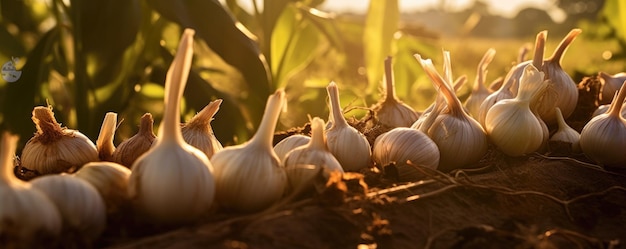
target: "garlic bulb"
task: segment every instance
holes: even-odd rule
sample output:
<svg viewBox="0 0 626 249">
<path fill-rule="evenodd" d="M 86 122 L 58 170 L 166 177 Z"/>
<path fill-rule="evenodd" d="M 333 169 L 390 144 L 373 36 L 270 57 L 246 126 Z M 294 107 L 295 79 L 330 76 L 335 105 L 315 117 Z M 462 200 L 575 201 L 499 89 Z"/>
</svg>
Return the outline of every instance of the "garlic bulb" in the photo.
<svg viewBox="0 0 626 249">
<path fill-rule="evenodd" d="M 478 118 L 479 112 L 480 107 L 483 102 L 491 93 L 485 86 L 485 80 L 487 72 L 487 67 L 492 60 L 496 52 L 494 48 L 490 48 L 484 55 L 479 63 L 477 70 L 477 75 L 471 92 L 469 97 L 465 101 L 464 105 L 467 109 L 470 115 L 476 119 Z"/>
<path fill-rule="evenodd" d="M 488 144 L 485 132 L 479 123 L 471 117 L 463 108 L 462 104 L 450 87 L 446 80 L 451 81 L 451 69 L 450 56 L 448 51 L 444 51 L 444 74 L 447 79 L 443 79 L 436 70 L 430 59 L 426 60 L 421 59 L 420 55 L 416 55 L 418 60 L 433 83 L 443 93 L 448 107 L 438 116 L 426 134 L 438 145 L 440 156 L 438 170 L 445 172 L 464 167 L 476 162 L 482 158 L 486 153 Z"/>
<path fill-rule="evenodd" d="M 299 147 L 289 152 L 285 157 L 283 165 L 284 165 L 291 191 L 308 190 L 314 187 L 312 179 L 314 179 L 320 170 L 324 172 L 337 171 L 344 173 L 342 166 L 328 149 L 326 143 L 326 139 L 323 120 L 316 117 L 311 122 L 312 136 L 308 144 Z"/>
<path fill-rule="evenodd" d="M 340 163 L 344 171 L 357 171 L 361 169 L 366 168 L 370 165 L 371 151 L 371 147 L 366 137 L 356 129 L 348 124 L 343 114 L 340 106 L 339 93 L 338 88 L 335 82 L 331 82 L 327 87 L 327 91 L 331 102 L 331 111 L 333 115 L 333 126 L 327 130 L 327 144 L 331 152 Z"/>
<path fill-rule="evenodd" d="M 136 159 L 150 149 L 156 137 L 156 136 L 153 132 L 153 119 L 151 113 L 145 113 L 141 118 L 138 132 L 135 135 L 119 144 L 112 156 L 112 161 L 125 166 L 129 168 L 134 163 Z"/>
<path fill-rule="evenodd" d="M 209 159 L 213 156 L 212 155 L 223 148 L 222 144 L 216 138 L 210 123 L 217 112 L 222 102 L 221 98 L 211 102 L 191 119 L 191 120 L 182 126 L 182 134 L 185 141 L 191 145 L 199 149 L 205 153 Z"/>
<path fill-rule="evenodd" d="M 185 29 L 181 38 L 178 50 L 167 73 L 165 85 L 165 108 L 159 131 L 159 138 L 148 151 L 138 158 L 132 166 L 128 184 L 129 196 L 139 214 L 153 222 L 177 224 L 193 221 L 202 215 L 207 213 L 213 203 L 215 191 L 215 184 L 212 172 L 212 166 L 207 157 L 203 152 L 188 144 L 184 141 L 180 128 L 180 101 L 190 70 L 193 53 L 193 38 L 195 31 L 191 29 Z"/>
<path fill-rule="evenodd" d="M 295 134 L 285 138 L 276 144 L 273 148 L 280 161 L 283 162 L 285 157 L 287 153 L 294 149 L 303 145 L 304 145 L 308 144 L 311 139 L 311 137 L 299 134 Z"/>
<path fill-rule="evenodd" d="M 105 161 L 112 161 L 115 148 L 114 143 L 113 143 L 115 131 L 117 124 L 117 113 L 112 112 L 108 112 L 105 116 L 104 120 L 102 124 L 98 138 L 96 142 L 96 146 L 100 160 Z"/>
<path fill-rule="evenodd" d="M 395 162 L 400 181 L 410 181 L 419 180 L 421 174 L 415 169 L 413 165 L 421 166 L 436 170 L 439 164 L 440 156 L 439 150 L 435 142 L 422 132 L 416 129 L 399 127 L 378 136 L 374 142 L 372 158 L 376 164 L 383 167 Z M 410 161 L 412 165 L 409 166 L 406 161 Z"/>
<path fill-rule="evenodd" d="M 558 130 L 550 137 L 550 141 L 556 141 L 569 143 L 571 144 L 571 148 L 573 152 L 579 152 L 580 150 L 579 142 L 580 138 L 580 134 L 566 123 L 559 108 L 557 106 L 556 111 L 558 123 Z"/>
<path fill-rule="evenodd" d="M 54 204 L 59 211 L 63 222 L 64 231 L 70 231 L 78 234 L 90 241 L 94 240 L 104 231 L 106 223 L 106 207 L 102 198 L 96 189 L 86 181 L 68 174 L 58 174 L 39 177 L 31 181 L 33 187 L 44 193 Z"/>
<path fill-rule="evenodd" d="M 128 182 L 131 172 L 129 169 L 119 164 L 111 162 L 92 162 L 86 164 L 73 175 L 88 182 L 95 187 L 102 197 L 107 208 L 107 213 L 115 212 L 128 201 Z"/>
<path fill-rule="evenodd" d="M 591 117 L 593 118 L 594 117 L 607 112 L 609 109 L 611 105 L 609 104 L 604 104 L 606 105 L 601 105 L 597 107 L 595 111 L 593 112 Z M 626 116 L 626 108 L 623 104 L 623 106 L 621 109 L 621 114 L 622 116 Z"/>
<path fill-rule="evenodd" d="M 530 109 L 530 102 L 533 97 L 542 92 L 547 87 L 547 83 L 544 79 L 544 73 L 539 71 L 530 63 L 526 68 L 520 79 L 518 94 L 514 99 L 508 99 L 498 102 L 490 108 L 486 115 L 485 124 L 485 128 L 490 140 L 495 144 L 498 149 L 510 156 L 518 156 L 533 152 L 540 148 L 544 141 L 545 134 L 540 121 Z"/>
<path fill-rule="evenodd" d="M 66 128 L 62 128 L 56 120 L 50 107 L 39 106 L 34 108 L 32 115 L 33 122 L 35 123 L 37 130 L 34 136 L 26 144 L 22 152 L 21 161 L 23 167 L 39 174 L 53 174 L 65 172 L 71 173 L 77 170 L 86 163 L 95 161 L 99 161 L 98 152 L 94 143 L 87 137 L 78 131 Z"/>
<path fill-rule="evenodd" d="M 618 94 L 613 100 L 608 112 L 597 116 L 591 119 L 584 127 L 581 132 L 579 141 L 582 152 L 589 158 L 601 165 L 611 167 L 626 168 L 626 153 L 623 153 L 623 148 L 626 148 L 626 119 L 621 115 L 620 111 L 626 98 L 626 84 L 623 84 L 618 92 Z"/>
<path fill-rule="evenodd" d="M 614 75 L 611 75 L 604 72 L 599 72 L 598 76 L 599 76 L 602 88 L 601 89 L 601 93 L 599 97 L 600 101 L 600 104 L 607 104 L 611 101 L 615 94 L 623 84 L 626 79 L 626 73 L 624 72 L 618 73 Z"/>
<path fill-rule="evenodd" d="M 384 99 L 372 108 L 376 114 L 378 121 L 384 125 L 391 127 L 409 127 L 418 119 L 418 115 L 413 108 L 404 103 L 397 98 L 395 88 L 393 76 L 392 63 L 391 57 L 387 57 L 385 61 L 385 82 L 386 94 Z"/>
<path fill-rule="evenodd" d="M 516 79 L 511 81 L 507 81 L 496 91 L 487 96 L 484 101 L 480 105 L 478 113 L 477 120 L 484 128 L 485 124 L 485 119 L 488 111 L 491 107 L 497 103 L 502 100 L 514 98 L 514 93 L 510 90 L 512 86 L 517 85 Z"/>
<path fill-rule="evenodd" d="M 56 237 L 60 234 L 62 226 L 61 218 L 59 212 L 50 199 L 37 189 L 33 188 L 29 182 L 24 182 L 16 178 L 14 171 L 14 156 L 18 140 L 17 136 L 4 132 L 0 141 L 0 222 L 0 235 L 4 248 L 25 248 L 43 246 L 37 244 L 46 239 Z"/>
<path fill-rule="evenodd" d="M 239 145 L 227 147 L 213 155 L 211 160 L 215 168 L 217 192 L 217 202 L 224 207 L 246 212 L 253 212 L 267 208 L 282 197 L 287 185 L 287 179 L 284 169 L 272 147 L 273 134 L 283 105 L 285 101 L 285 94 L 283 90 L 277 90 L 273 95 L 269 96 L 261 123 L 255 135 L 247 142 Z"/>
</svg>

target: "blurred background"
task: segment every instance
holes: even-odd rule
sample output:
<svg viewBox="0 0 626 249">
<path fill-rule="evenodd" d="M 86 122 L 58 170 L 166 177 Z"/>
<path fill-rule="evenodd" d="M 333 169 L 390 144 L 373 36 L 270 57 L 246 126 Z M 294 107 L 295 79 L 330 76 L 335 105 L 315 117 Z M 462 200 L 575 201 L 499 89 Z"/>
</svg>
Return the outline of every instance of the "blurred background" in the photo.
<svg viewBox="0 0 626 249">
<path fill-rule="evenodd" d="M 267 96 L 278 88 L 285 88 L 289 99 L 287 111 L 282 114 L 278 130 L 305 125 L 309 116 L 328 117 L 326 86 L 331 80 L 339 84 L 342 105 L 351 109 L 347 116 L 362 117 L 382 96 L 383 60 L 392 55 L 397 96 L 419 112 L 434 100 L 436 91 L 412 55 L 419 53 L 441 67 L 441 49 L 450 50 L 454 77 L 466 75 L 470 81 L 457 92 L 462 100 L 468 97 L 478 63 L 487 49 L 494 48 L 498 52 L 489 67 L 486 84 L 507 73 L 517 59 L 521 47 L 531 45 L 538 31 L 549 30 L 545 56 L 549 56 L 563 37 L 574 27 L 584 30 L 565 54 L 561 65 L 577 82 L 600 71 L 612 74 L 624 71 L 624 50 L 626 46 L 626 3 L 618 0 L 370 0 L 180 0 L 0 0 L 0 61 L 3 65 L 0 83 L 0 128 L 20 134 L 22 146 L 36 129 L 29 116 L 34 106 L 50 104 L 54 109 L 57 120 L 67 127 L 79 130 L 95 141 L 106 112 L 116 112 L 123 121 L 116 132 L 116 144 L 135 134 L 140 116 L 146 112 L 153 113 L 157 127 L 163 108 L 163 84 L 182 30 L 187 27 L 196 29 L 194 64 L 184 95 L 182 121 L 186 121 L 212 100 L 220 97 L 224 101 L 212 124 L 218 139 L 225 145 L 241 143 L 253 134 L 262 116 Z"/>
</svg>

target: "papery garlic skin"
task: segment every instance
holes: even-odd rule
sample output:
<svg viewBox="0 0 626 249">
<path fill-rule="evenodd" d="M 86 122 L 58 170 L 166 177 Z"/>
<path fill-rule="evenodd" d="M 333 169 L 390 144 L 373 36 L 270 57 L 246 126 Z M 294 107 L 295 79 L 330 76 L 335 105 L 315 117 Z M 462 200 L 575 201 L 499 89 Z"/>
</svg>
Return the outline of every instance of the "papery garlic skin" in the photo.
<svg viewBox="0 0 626 249">
<path fill-rule="evenodd" d="M 439 164 L 440 156 L 439 150 L 435 142 L 422 132 L 415 129 L 409 128 L 398 127 L 378 136 L 374 144 L 372 157 L 375 163 L 382 167 L 395 163 L 398 173 L 400 181 L 408 181 L 419 180 L 421 175 L 417 169 L 415 169 L 413 165 L 420 166 L 436 170 Z M 412 165 L 407 165 L 407 161 L 410 161 Z"/>
<path fill-rule="evenodd" d="M 272 141 L 274 130 L 276 126 L 280 112 L 285 101 L 285 94 L 283 90 L 278 90 L 268 98 L 263 117 L 256 134 L 247 142 L 239 145 L 226 147 L 214 154 L 211 160 L 215 168 L 216 187 L 217 191 L 216 198 L 221 207 L 228 208 L 243 212 L 255 212 L 269 207 L 281 198 L 287 186 L 287 177 L 279 159 L 272 147 Z"/>
<path fill-rule="evenodd" d="M 378 121 L 384 125 L 391 127 L 409 127 L 417 120 L 419 116 L 413 108 L 402 102 L 397 98 L 396 94 L 392 68 L 391 57 L 387 57 L 385 61 L 385 83 L 386 94 L 384 99 L 379 103 L 375 105 L 372 109 L 376 114 Z"/>
<path fill-rule="evenodd" d="M 602 86 L 599 103 L 602 104 L 609 104 L 617 92 L 626 80 L 626 72 L 621 72 L 613 75 L 603 72 L 599 72 L 598 75 Z"/>
<path fill-rule="evenodd" d="M 284 159 L 288 152 L 300 146 L 308 144 L 311 139 L 311 137 L 300 134 L 296 134 L 285 138 L 279 142 L 273 147 L 274 151 L 282 163 Z"/>
<path fill-rule="evenodd" d="M 573 152 L 579 152 L 580 150 L 579 139 L 580 141 L 580 134 L 566 123 L 559 108 L 557 106 L 556 112 L 558 123 L 558 130 L 550 137 L 550 141 L 557 141 L 569 143 L 571 144 L 571 148 Z"/>
<path fill-rule="evenodd" d="M 312 137 L 308 144 L 299 147 L 289 152 L 285 157 L 283 164 L 285 168 L 291 191 L 297 191 L 310 189 L 314 187 L 312 180 L 315 178 L 319 171 L 325 172 L 334 171 L 338 171 L 344 173 L 342 166 L 328 149 L 326 143 L 326 139 L 323 120 L 316 117 L 311 121 L 312 133 Z"/>
<path fill-rule="evenodd" d="M 520 79 L 520 89 L 516 98 L 512 99 L 503 100 L 497 103 L 490 108 L 486 116 L 485 123 L 485 129 L 492 143 L 494 143 L 499 150 L 510 156 L 519 156 L 536 151 L 541 147 L 547 137 L 540 121 L 530 109 L 530 100 L 539 92 L 543 91 L 548 84 L 543 80 L 544 76 L 543 73 L 538 71 L 531 63 L 526 68 Z"/>
<path fill-rule="evenodd" d="M 102 124 L 98 138 L 96 142 L 96 146 L 100 160 L 105 161 L 113 161 L 113 154 L 115 150 L 115 147 L 113 142 L 114 138 L 115 131 L 117 126 L 117 113 L 111 112 L 107 112 L 105 116 L 104 120 Z"/>
<path fill-rule="evenodd" d="M 188 144 L 184 141 L 180 128 L 180 103 L 191 66 L 193 54 L 193 38 L 195 31 L 191 29 L 185 29 L 183 33 L 174 59 L 167 73 L 165 85 L 165 108 L 159 131 L 159 138 L 148 151 L 139 157 L 132 165 L 128 188 L 129 196 L 137 214 L 148 222 L 167 224 L 181 224 L 191 222 L 196 220 L 208 212 L 213 203 L 215 194 L 215 181 L 213 177 L 213 168 L 208 158 L 203 152 Z"/>
<path fill-rule="evenodd" d="M 623 107 L 623 103 L 626 98 L 626 84 L 621 86 L 618 94 L 613 100 L 610 108 L 607 113 L 601 114 L 593 118 L 585 125 L 580 134 L 580 148 L 587 157 L 604 166 L 620 168 L 626 168 L 626 153 L 623 153 L 623 149 L 626 148 L 626 119 L 622 116 L 620 111 Z"/>
<path fill-rule="evenodd" d="M 94 240 L 104 231 L 106 223 L 106 207 L 102 198 L 96 189 L 86 181 L 82 179 L 74 177 L 68 174 L 61 174 L 59 175 L 48 175 L 37 178 L 31 181 L 33 187 L 44 193 L 55 205 L 59 211 L 63 221 L 64 230 L 71 231 L 81 235 L 90 241 Z"/>
<path fill-rule="evenodd" d="M 212 155 L 223 148 L 222 145 L 216 137 L 210 124 L 214 116 L 217 112 L 222 102 L 221 98 L 211 102 L 197 114 L 187 123 L 181 128 L 184 140 L 191 145 L 199 149 L 205 153 L 210 160 Z"/>
<path fill-rule="evenodd" d="M 127 203 L 129 199 L 128 194 L 128 182 L 131 172 L 129 169 L 119 164 L 111 162 L 92 162 L 86 164 L 73 175 L 88 182 L 98 190 L 104 201 L 107 208 L 108 213 L 116 212 L 119 208 Z"/>
<path fill-rule="evenodd" d="M 130 168 L 137 158 L 143 154 L 150 149 L 156 137 L 153 131 L 153 119 L 151 113 L 145 113 L 141 118 L 139 130 L 135 135 L 119 144 L 115 151 L 113 152 L 112 157 L 113 162 L 123 165 L 126 167 Z"/>
<path fill-rule="evenodd" d="M 52 202 L 46 195 L 35 188 L 29 182 L 23 182 L 15 177 L 13 170 L 14 166 L 13 160 L 18 140 L 17 136 L 4 132 L 0 142 L 0 222 L 0 236 L 2 239 L 3 247 L 10 248 L 31 247 L 44 246 L 38 244 L 40 239 L 55 238 L 61 233 L 62 225 L 61 217 L 58 210 Z"/>
<path fill-rule="evenodd" d="M 42 175 L 47 174 L 56 174 L 64 172 L 70 173 L 74 172 L 87 162 L 99 161 L 98 152 L 94 143 L 87 137 L 78 131 L 62 127 L 57 123 L 52 110 L 48 107 L 39 106 L 34 108 L 33 113 L 33 121 L 37 127 L 37 132 L 26 144 L 22 152 L 21 161 L 23 167 Z"/>
<path fill-rule="evenodd" d="M 342 113 L 340 105 L 338 88 L 335 82 L 331 82 L 327 87 L 327 91 L 330 98 L 333 118 L 333 126 L 327 130 L 327 145 L 330 151 L 340 163 L 344 171 L 358 171 L 369 166 L 371 162 L 371 147 L 366 137 L 355 128 L 349 125 Z"/>
</svg>

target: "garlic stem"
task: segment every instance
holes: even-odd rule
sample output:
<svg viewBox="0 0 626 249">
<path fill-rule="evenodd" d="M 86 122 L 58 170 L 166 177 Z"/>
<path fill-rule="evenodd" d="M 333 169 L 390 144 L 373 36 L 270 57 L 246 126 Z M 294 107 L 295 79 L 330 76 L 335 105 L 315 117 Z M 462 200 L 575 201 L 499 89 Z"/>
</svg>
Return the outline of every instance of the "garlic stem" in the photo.
<svg viewBox="0 0 626 249">
<path fill-rule="evenodd" d="M 448 107 L 449 112 L 450 110 L 450 115 L 456 116 L 460 116 L 464 111 L 461 103 L 459 99 L 455 96 L 454 92 L 442 77 L 437 72 L 432 63 L 431 59 L 422 59 L 419 54 L 415 56 L 424 68 L 428 68 L 432 70 L 425 70 L 425 71 L 433 81 L 439 89 L 443 89 L 441 91 L 446 100 Z M 446 57 L 444 52 L 444 57 Z M 444 64 L 446 60 L 444 59 Z"/>
<path fill-rule="evenodd" d="M 322 119 L 315 117 L 311 122 L 311 138 L 308 144 L 308 147 L 312 149 L 328 151 L 328 148 L 326 144 L 326 132 L 324 128 L 324 124 Z"/>
<path fill-rule="evenodd" d="M 151 113 L 145 113 L 140 119 L 140 123 L 138 133 L 136 134 L 143 135 L 150 137 L 156 137 L 153 132 L 153 125 L 154 121 Z"/>
<path fill-rule="evenodd" d="M 565 127 L 569 127 L 569 126 L 566 122 L 562 115 L 560 108 L 556 107 L 555 111 L 557 115 L 557 120 L 559 129 L 565 129 Z"/>
<path fill-rule="evenodd" d="M 535 51 L 532 63 L 537 69 L 542 70 L 543 62 L 544 62 L 543 58 L 544 54 L 545 44 L 547 33 L 546 29 L 543 31 L 539 32 L 536 37 L 535 47 Z"/>
<path fill-rule="evenodd" d="M 391 56 L 388 56 L 385 60 L 384 64 L 385 66 L 385 73 L 386 89 L 386 93 L 385 102 L 398 102 L 397 100 L 394 81 L 393 77 L 392 60 Z"/>
<path fill-rule="evenodd" d="M 609 116 L 621 118 L 621 111 L 623 104 L 623 103 L 626 98 L 626 90 L 622 86 L 614 99 L 611 104 L 608 111 L 606 112 L 610 115 Z"/>
<path fill-rule="evenodd" d="M 560 66 L 562 58 L 562 56 L 571 43 L 582 31 L 581 29 L 572 29 L 560 43 L 557 47 L 552 55 L 548 60 L 553 62 Z"/>
<path fill-rule="evenodd" d="M 203 130 L 206 127 L 210 126 L 211 121 L 212 121 L 214 116 L 217 112 L 223 100 L 221 99 L 217 99 L 211 102 L 199 112 L 190 120 L 185 125 L 185 126 L 194 127 L 201 127 Z"/>
<path fill-rule="evenodd" d="M 32 115 L 32 119 L 36 126 L 37 132 L 39 136 L 39 141 L 43 144 L 48 144 L 49 142 L 56 141 L 63 136 L 63 129 L 57 121 L 54 116 L 51 106 L 46 107 L 38 106 L 33 109 Z"/>
<path fill-rule="evenodd" d="M 331 105 L 333 117 L 333 127 L 343 127 L 348 126 L 348 124 L 345 118 L 342 113 L 342 111 L 340 105 L 339 94 L 337 84 L 333 81 L 334 82 L 330 82 L 328 86 L 327 85 L 328 93 L 330 96 Z"/>
<path fill-rule="evenodd" d="M 178 47 L 177 55 L 181 55 L 175 57 L 167 73 L 165 85 L 165 96 L 167 96 L 164 100 L 165 107 L 159 131 L 159 138 L 156 143 L 170 143 L 174 142 L 178 143 L 184 141 L 180 127 L 180 102 L 188 77 L 193 55 L 193 38 L 195 31 L 191 29 L 185 29 Z"/>
<path fill-rule="evenodd" d="M 100 160 L 105 161 L 112 161 L 112 155 L 115 149 L 114 142 L 113 144 L 115 130 L 117 125 L 117 113 L 111 112 L 106 113 L 100 130 L 96 144 Z"/>
<path fill-rule="evenodd" d="M 488 92 L 489 92 L 484 84 L 487 71 L 487 66 L 490 64 L 494 57 L 496 52 L 494 48 L 490 48 L 484 55 L 479 63 L 479 65 L 477 68 L 477 74 L 476 79 L 474 83 L 473 90 L 474 90 L 472 94 L 474 94 L 474 92 L 479 93 L 484 93 L 488 94 Z"/>
<path fill-rule="evenodd" d="M 10 134 L 9 132 L 3 132 L 2 137 L 0 140 L 0 167 L 3 167 L 0 171 L 0 186 L 7 186 L 11 184 L 11 182 L 17 180 L 14 174 L 14 156 L 16 148 L 16 145 L 19 139 L 17 135 Z"/>
<path fill-rule="evenodd" d="M 257 131 L 250 140 L 250 144 L 263 147 L 268 150 L 273 150 L 273 137 L 275 128 L 281 111 L 285 101 L 285 94 L 284 90 L 280 89 L 268 98 L 264 112 L 264 117 L 261 122 Z"/>
</svg>

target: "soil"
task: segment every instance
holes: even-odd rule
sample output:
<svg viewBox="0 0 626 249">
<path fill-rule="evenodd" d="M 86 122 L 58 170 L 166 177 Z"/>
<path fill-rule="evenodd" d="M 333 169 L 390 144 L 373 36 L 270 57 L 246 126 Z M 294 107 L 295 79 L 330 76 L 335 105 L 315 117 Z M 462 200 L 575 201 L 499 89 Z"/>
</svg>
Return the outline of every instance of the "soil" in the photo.
<svg viewBox="0 0 626 249">
<path fill-rule="evenodd" d="M 132 220 L 132 214 L 122 213 L 111 216 L 107 232 L 93 245 L 99 248 L 355 248 L 363 249 L 370 248 L 626 248 L 626 170 L 606 169 L 595 165 L 582 154 L 571 152 L 569 144 L 551 143 L 543 151 L 522 157 L 509 157 L 492 148 L 482 160 L 468 168 L 446 173 L 421 168 L 424 179 L 413 182 L 398 182 L 395 178 L 393 165 L 388 165 L 382 170 L 375 167 L 361 172 L 342 175 L 331 175 L 330 179 L 316 181 L 317 191 L 306 196 L 290 197 L 262 212 L 253 214 L 240 214 L 217 210 L 197 223 L 179 227 L 156 227 Z M 573 128 L 580 131 L 597 105 L 596 101 L 600 87 L 598 79 L 590 76 L 579 83 L 580 96 L 578 107 L 568 121 Z M 389 128 L 376 125 L 372 115 L 365 119 L 352 121 L 354 126 L 363 130 L 371 141 Z M 311 127 L 303 126 L 276 135 L 276 142 L 289 135 L 308 132 Z"/>
</svg>

